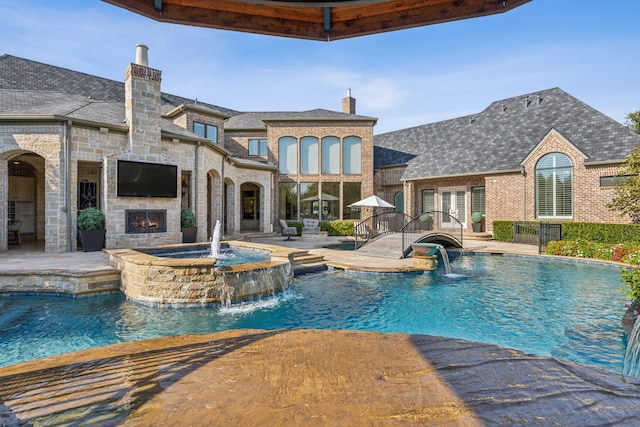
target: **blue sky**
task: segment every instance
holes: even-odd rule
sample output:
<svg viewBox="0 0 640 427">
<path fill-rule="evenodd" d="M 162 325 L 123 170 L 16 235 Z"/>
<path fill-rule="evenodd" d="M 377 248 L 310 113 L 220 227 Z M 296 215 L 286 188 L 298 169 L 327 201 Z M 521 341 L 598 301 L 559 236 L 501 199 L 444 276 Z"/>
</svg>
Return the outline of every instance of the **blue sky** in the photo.
<svg viewBox="0 0 640 427">
<path fill-rule="evenodd" d="M 97 0 L 0 0 L 0 54 L 9 54 L 121 81 L 127 65 L 135 59 L 135 44 L 148 44 L 150 66 L 163 71 L 162 91 L 242 111 L 299 111 L 317 108 L 341 111 L 341 101 L 349 87 L 357 101 L 357 113 L 378 118 L 375 134 L 477 113 L 496 100 L 555 87 L 559 87 L 616 120 L 624 123 L 626 114 L 640 109 L 640 0 L 535 0 L 504 14 L 330 42 L 310 41 L 160 23 Z"/>
</svg>

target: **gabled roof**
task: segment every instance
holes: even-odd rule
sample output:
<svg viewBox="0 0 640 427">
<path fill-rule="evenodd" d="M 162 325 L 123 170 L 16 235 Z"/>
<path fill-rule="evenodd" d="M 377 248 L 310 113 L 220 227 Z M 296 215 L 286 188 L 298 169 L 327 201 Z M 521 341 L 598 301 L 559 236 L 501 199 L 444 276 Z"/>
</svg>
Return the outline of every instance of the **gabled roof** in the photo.
<svg viewBox="0 0 640 427">
<path fill-rule="evenodd" d="M 623 160 L 640 142 L 640 136 L 629 129 L 558 88 L 554 88 L 494 102 L 478 114 L 391 132 L 374 136 L 374 156 L 376 168 L 388 165 L 408 163 L 402 179 L 412 179 L 485 173 L 518 169 L 525 158 L 553 128 L 588 157 L 584 163 Z"/>
<path fill-rule="evenodd" d="M 40 92 L 54 92 L 62 94 L 84 97 L 91 100 L 107 102 L 124 103 L 125 97 L 124 83 L 84 73 L 4 54 L 0 56 L 0 90 L 4 89 Z M 181 105 L 197 105 L 211 110 L 221 115 L 227 116 L 238 115 L 238 111 L 233 110 L 174 95 L 162 92 L 161 97 L 163 115 Z"/>
<path fill-rule="evenodd" d="M 290 121 L 360 121 L 377 122 L 376 118 L 322 109 L 316 109 L 300 112 L 251 112 L 238 114 L 228 119 L 225 124 L 225 130 L 266 130 L 265 122 Z"/>
</svg>

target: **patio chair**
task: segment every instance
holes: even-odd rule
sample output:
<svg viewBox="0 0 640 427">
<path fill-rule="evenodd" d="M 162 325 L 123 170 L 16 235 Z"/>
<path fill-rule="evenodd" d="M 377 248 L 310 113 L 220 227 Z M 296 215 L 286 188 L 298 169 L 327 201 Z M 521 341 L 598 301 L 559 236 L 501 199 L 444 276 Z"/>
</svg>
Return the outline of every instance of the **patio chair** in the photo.
<svg viewBox="0 0 640 427">
<path fill-rule="evenodd" d="M 19 247 L 21 244 L 21 220 L 10 220 L 8 223 L 8 229 L 7 227 L 8 233 L 9 235 L 13 234 L 14 240 L 17 244 Z"/>
<path fill-rule="evenodd" d="M 307 218 L 308 219 L 303 219 L 303 226 L 302 231 L 320 231 L 319 222 L 319 221 L 320 220 Z"/>
<path fill-rule="evenodd" d="M 286 241 L 290 241 L 295 240 L 290 237 L 292 236 L 296 236 L 297 234 L 297 228 L 292 226 L 288 226 L 285 220 L 281 219 L 279 221 L 279 225 L 281 226 L 282 232 L 282 236 L 287 236 L 287 238 L 283 240 Z"/>
</svg>

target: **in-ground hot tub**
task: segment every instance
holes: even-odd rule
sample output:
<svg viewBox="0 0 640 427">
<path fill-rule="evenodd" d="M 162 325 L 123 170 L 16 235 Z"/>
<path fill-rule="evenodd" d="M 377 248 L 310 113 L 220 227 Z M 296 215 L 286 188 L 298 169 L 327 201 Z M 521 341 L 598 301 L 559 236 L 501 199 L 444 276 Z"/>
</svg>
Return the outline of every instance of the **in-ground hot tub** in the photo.
<svg viewBox="0 0 640 427">
<path fill-rule="evenodd" d="M 178 252 L 206 250 L 209 246 L 201 244 L 185 245 L 170 245 L 151 248 L 106 250 L 110 265 L 121 270 L 121 289 L 127 298 L 145 305 L 157 307 L 190 307 L 214 304 L 229 304 L 234 301 L 248 299 L 286 289 L 293 279 L 292 258 L 295 250 L 275 246 L 236 241 L 224 242 L 230 249 L 241 248 L 265 253 L 265 259 L 261 261 L 229 265 L 218 263 L 216 258 L 208 257 L 174 257 L 166 256 L 173 251 Z"/>
</svg>

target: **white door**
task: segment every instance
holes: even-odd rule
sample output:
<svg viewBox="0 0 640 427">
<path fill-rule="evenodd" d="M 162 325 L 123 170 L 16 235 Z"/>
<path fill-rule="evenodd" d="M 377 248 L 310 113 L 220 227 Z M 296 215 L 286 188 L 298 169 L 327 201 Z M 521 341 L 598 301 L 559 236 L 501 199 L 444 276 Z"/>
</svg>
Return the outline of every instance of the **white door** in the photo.
<svg viewBox="0 0 640 427">
<path fill-rule="evenodd" d="M 441 210 L 442 211 L 450 215 L 442 215 L 441 226 L 443 228 L 453 228 L 457 226 L 457 222 L 453 218 L 457 219 L 461 223 L 463 228 L 466 228 L 466 188 L 450 188 L 440 190 Z"/>
</svg>

